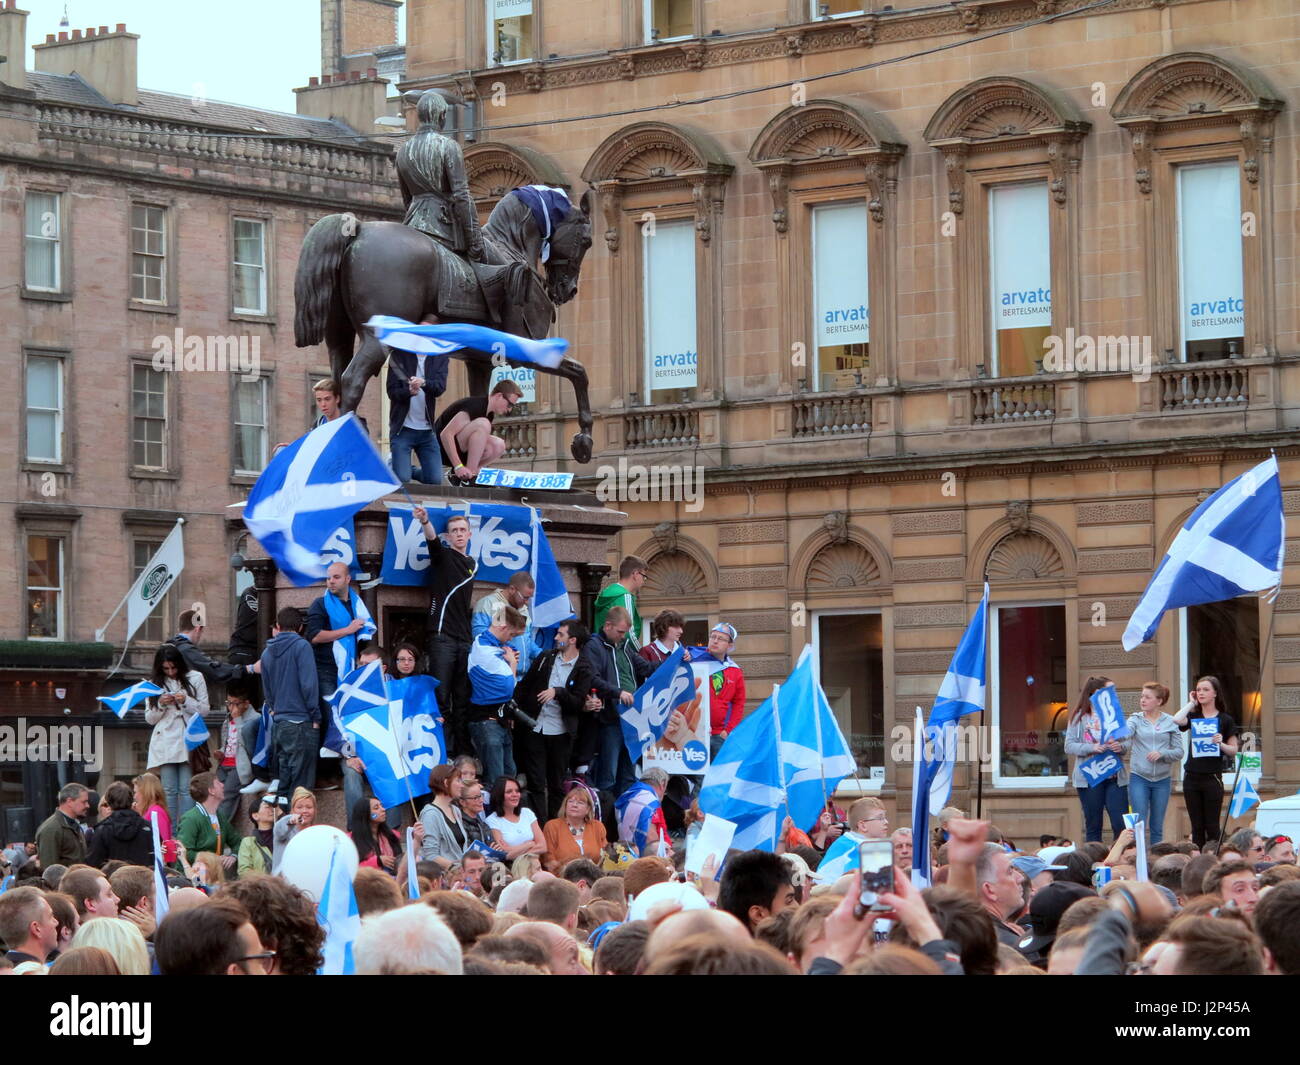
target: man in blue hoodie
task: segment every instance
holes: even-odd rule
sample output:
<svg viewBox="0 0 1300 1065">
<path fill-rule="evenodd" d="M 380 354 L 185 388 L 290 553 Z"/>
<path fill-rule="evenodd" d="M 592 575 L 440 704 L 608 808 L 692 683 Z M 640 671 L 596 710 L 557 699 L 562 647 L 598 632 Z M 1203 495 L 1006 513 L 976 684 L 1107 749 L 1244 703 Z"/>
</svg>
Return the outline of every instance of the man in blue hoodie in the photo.
<svg viewBox="0 0 1300 1065">
<path fill-rule="evenodd" d="M 312 647 L 301 634 L 303 619 L 298 608 L 285 607 L 278 612 L 272 638 L 265 647 L 260 664 L 265 699 L 272 718 L 273 764 L 279 764 L 280 794 L 291 795 L 296 787 L 314 787 L 316 758 L 320 743 L 320 718 L 317 670 Z"/>
<path fill-rule="evenodd" d="M 490 786 L 503 774 L 513 776 L 515 772 L 511 736 L 514 718 L 507 710 L 516 686 L 520 654 L 508 644 L 523 631 L 527 622 L 518 611 L 508 605 L 497 613 L 488 629 L 477 637 L 471 648 L 467 662 L 471 696 L 467 719 L 475 750 L 484 767 L 483 782 Z"/>
</svg>

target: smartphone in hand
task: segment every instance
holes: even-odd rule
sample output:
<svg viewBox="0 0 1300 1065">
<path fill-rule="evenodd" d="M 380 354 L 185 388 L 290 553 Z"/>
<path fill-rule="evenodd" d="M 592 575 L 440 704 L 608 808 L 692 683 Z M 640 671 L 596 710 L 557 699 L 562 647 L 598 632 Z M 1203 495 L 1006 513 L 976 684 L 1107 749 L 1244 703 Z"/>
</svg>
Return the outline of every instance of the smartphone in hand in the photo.
<svg viewBox="0 0 1300 1065">
<path fill-rule="evenodd" d="M 854 911 L 856 917 L 860 919 L 869 911 L 884 912 L 889 908 L 879 902 L 879 894 L 894 891 L 893 845 L 890 840 L 865 840 L 858 845 L 859 865 L 861 873 L 861 889 Z"/>
</svg>

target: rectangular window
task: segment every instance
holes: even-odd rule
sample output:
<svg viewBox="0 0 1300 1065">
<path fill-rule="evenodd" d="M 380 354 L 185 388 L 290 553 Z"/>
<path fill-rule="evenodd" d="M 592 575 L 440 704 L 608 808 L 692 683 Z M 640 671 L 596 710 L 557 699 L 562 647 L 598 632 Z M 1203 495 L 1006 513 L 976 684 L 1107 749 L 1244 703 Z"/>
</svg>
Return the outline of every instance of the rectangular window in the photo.
<svg viewBox="0 0 1300 1065">
<path fill-rule="evenodd" d="M 1035 361 L 1044 358 L 1044 341 L 1051 333 L 1051 275 L 1048 194 L 1046 183 L 998 186 L 989 189 L 989 240 L 991 292 L 992 377 L 1017 377 L 1035 374 Z"/>
<path fill-rule="evenodd" d="M 27 192 L 25 198 L 25 286 L 33 291 L 61 292 L 61 236 L 60 197 L 57 193 Z"/>
<path fill-rule="evenodd" d="M 1067 682 L 1065 606 L 1037 604 L 1025 606 L 995 606 L 992 631 L 990 704 L 1001 748 L 993 753 L 996 782 L 1017 786 L 1040 785 L 1062 786 L 1068 775 L 1064 739 L 1071 707 Z"/>
<path fill-rule="evenodd" d="M 534 59 L 533 40 L 533 0 L 487 0 L 488 60 L 490 64 L 505 64 Z"/>
<path fill-rule="evenodd" d="M 262 220 L 236 218 L 233 222 L 233 297 L 234 311 L 238 314 L 265 315 L 267 311 L 267 283 L 265 233 L 266 225 Z"/>
<path fill-rule="evenodd" d="M 64 542 L 60 538 L 44 535 L 27 535 L 26 540 L 27 574 L 26 584 L 27 596 L 27 638 L 32 639 L 63 639 Z"/>
<path fill-rule="evenodd" d="M 1230 600 L 1188 607 L 1179 611 L 1182 654 L 1182 674 L 1165 710 L 1175 714 L 1201 676 L 1213 676 L 1219 680 L 1227 711 L 1243 730 L 1259 735 L 1261 731 L 1260 657 L 1261 653 L 1258 597 L 1251 595 Z"/>
<path fill-rule="evenodd" d="M 851 15 L 862 14 L 865 9 L 862 0 L 811 0 L 810 9 L 810 17 L 814 19 L 825 18 L 836 18 Z"/>
<path fill-rule="evenodd" d="M 234 424 L 235 434 L 235 470 L 237 474 L 257 474 L 265 467 L 267 460 L 267 390 L 265 377 L 252 381 L 240 381 L 236 383 Z"/>
<path fill-rule="evenodd" d="M 167 426 L 167 373 L 145 365 L 133 365 L 132 370 L 132 465 L 142 469 L 165 470 L 167 466 L 166 432 Z"/>
<path fill-rule="evenodd" d="M 1244 302 L 1239 165 L 1233 161 L 1213 164 L 1180 167 L 1177 172 L 1177 200 L 1179 239 L 1179 309 L 1181 349 L 1185 362 L 1225 358 L 1242 353 L 1244 342 Z"/>
<path fill-rule="evenodd" d="M 134 640 L 143 642 L 160 643 L 170 635 L 165 629 L 168 619 L 171 615 L 170 599 L 170 590 L 159 602 L 153 611 L 135 633 Z M 161 540 L 133 540 L 132 581 L 138 578 L 162 544 Z"/>
<path fill-rule="evenodd" d="M 676 40 L 695 36 L 694 17 L 694 0 L 645 0 L 645 38 L 647 42 Z"/>
<path fill-rule="evenodd" d="M 858 202 L 817 206 L 812 211 L 812 234 L 814 335 L 817 354 L 813 386 L 816 391 L 827 391 L 861 387 L 869 365 L 869 308 L 867 274 L 867 213 L 865 203 Z"/>
<path fill-rule="evenodd" d="M 162 207 L 133 205 L 131 211 L 132 299 L 143 302 L 166 303 L 166 211 Z"/>
<path fill-rule="evenodd" d="M 883 780 L 886 759 L 884 718 L 883 627 L 880 613 L 820 614 L 816 616 L 816 642 L 819 681 L 860 769 L 872 769 L 870 779 Z"/>
<path fill-rule="evenodd" d="M 642 225 L 644 294 L 645 396 L 649 403 L 677 401 L 679 390 L 693 390 L 696 385 L 697 344 L 696 338 L 695 228 L 691 220 Z"/>
<path fill-rule="evenodd" d="M 63 409 L 62 360 L 54 357 L 28 356 L 26 379 L 26 457 L 29 462 L 62 463 Z"/>
</svg>

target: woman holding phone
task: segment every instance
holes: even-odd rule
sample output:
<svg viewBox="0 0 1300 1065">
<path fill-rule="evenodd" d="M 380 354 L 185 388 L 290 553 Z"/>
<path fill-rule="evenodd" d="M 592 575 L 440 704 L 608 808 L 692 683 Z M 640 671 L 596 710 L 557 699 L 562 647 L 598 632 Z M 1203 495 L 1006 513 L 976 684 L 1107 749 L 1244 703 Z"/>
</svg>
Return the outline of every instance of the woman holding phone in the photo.
<svg viewBox="0 0 1300 1065">
<path fill-rule="evenodd" d="M 1084 820 L 1086 841 L 1101 841 L 1103 814 L 1109 813 L 1113 836 L 1117 837 L 1124 830 L 1123 817 L 1128 805 L 1127 789 L 1128 773 L 1122 761 L 1130 746 L 1129 738 L 1103 740 L 1101 721 L 1091 705 L 1091 696 L 1114 683 L 1107 677 L 1089 677 L 1069 720 L 1065 741 L 1065 752 L 1076 757 L 1072 780 L 1080 799 Z M 1108 752 L 1115 754 L 1121 761 L 1117 772 L 1100 781 L 1094 781 L 1083 767 L 1090 759 Z"/>
<path fill-rule="evenodd" d="M 1204 676 L 1198 680 L 1187 702 L 1172 719 L 1181 731 L 1192 733 L 1187 759 L 1184 766 L 1183 795 L 1192 829 L 1193 842 L 1200 848 L 1210 839 L 1218 839 L 1224 789 L 1222 779 L 1225 756 L 1236 758 L 1239 726 L 1227 711 L 1220 681 L 1214 676 Z"/>
</svg>

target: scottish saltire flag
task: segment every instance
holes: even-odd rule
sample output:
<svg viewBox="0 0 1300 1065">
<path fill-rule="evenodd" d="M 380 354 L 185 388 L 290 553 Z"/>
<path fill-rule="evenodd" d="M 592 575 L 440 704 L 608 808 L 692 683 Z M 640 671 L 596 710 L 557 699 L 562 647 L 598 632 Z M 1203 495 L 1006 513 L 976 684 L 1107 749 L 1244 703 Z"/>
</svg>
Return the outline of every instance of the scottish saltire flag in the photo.
<svg viewBox="0 0 1300 1065">
<path fill-rule="evenodd" d="M 569 598 L 569 594 L 542 525 L 538 509 L 529 507 L 533 549 L 530 561 L 530 575 L 534 578 L 535 590 L 531 611 L 533 626 L 539 630 L 548 628 L 574 617 Z"/>
<path fill-rule="evenodd" d="M 264 703 L 260 711 L 259 722 L 254 751 L 251 757 L 251 763 L 256 766 L 264 768 L 268 765 L 271 753 L 272 721 L 268 705 Z"/>
<path fill-rule="evenodd" d="M 148 680 L 142 680 L 114 695 L 97 697 L 97 701 L 103 702 L 119 719 L 124 718 L 127 711 L 148 697 L 165 694 L 165 690 Z"/>
<path fill-rule="evenodd" d="M 344 842 L 336 836 L 326 879 L 318 905 L 318 920 L 326 934 L 323 950 L 323 963 L 316 975 L 355 975 L 353 946 L 359 933 L 361 924 L 357 902 L 347 866 L 338 853 Z"/>
<path fill-rule="evenodd" d="M 375 315 L 365 324 L 382 344 L 420 354 L 443 355 L 466 349 L 492 353 L 499 352 L 510 362 L 520 365 L 552 369 L 561 365 L 569 345 L 567 340 L 560 338 L 531 340 L 484 326 L 465 323 L 417 324 L 393 316 Z"/>
<path fill-rule="evenodd" d="M 618 798 L 615 805 L 620 841 L 631 845 L 639 856 L 646 845 L 653 816 L 660 807 L 660 801 L 652 787 L 638 781 Z"/>
<path fill-rule="evenodd" d="M 1089 787 L 1098 785 L 1118 774 L 1123 767 L 1122 759 L 1112 752 L 1107 752 L 1102 754 L 1095 755 L 1078 763 L 1078 769 L 1082 772 Z"/>
<path fill-rule="evenodd" d="M 739 849 L 774 850 L 779 831 L 778 813 L 783 803 L 781 773 L 775 720 L 777 709 L 775 698 L 769 697 L 730 733 L 705 774 L 698 801 L 702 811 L 734 822 L 738 825 L 732 846 Z"/>
<path fill-rule="evenodd" d="M 1178 533 L 1148 585 L 1123 634 L 1123 649 L 1130 651 L 1153 636 L 1165 610 L 1232 599 L 1242 594 L 1274 588 L 1280 584 L 1285 542 L 1285 528 L 1279 470 L 1275 455 L 1228 483 L 1198 506 Z"/>
<path fill-rule="evenodd" d="M 210 737 L 210 732 L 201 713 L 195 713 L 188 722 L 184 735 L 186 746 L 189 751 L 195 750 L 209 741 Z"/>
<path fill-rule="evenodd" d="M 1101 742 L 1105 743 L 1113 739 L 1124 739 L 1132 733 L 1124 715 L 1115 686 L 1110 684 L 1090 696 L 1090 703 L 1097 714 L 1101 725 Z"/>
<path fill-rule="evenodd" d="M 542 237 L 541 263 L 549 262 L 552 235 L 556 227 L 567 218 L 573 207 L 566 192 L 561 189 L 539 184 L 516 187 L 510 193 L 526 204 Z"/>
<path fill-rule="evenodd" d="M 958 720 L 967 714 L 984 710 L 986 691 L 986 653 L 989 586 L 985 583 L 982 597 L 954 654 L 950 667 L 942 682 L 925 728 L 920 770 L 914 770 L 913 815 L 913 880 L 923 879 L 928 884 L 930 872 L 929 849 L 929 819 L 942 811 L 951 794 Z"/>
<path fill-rule="evenodd" d="M 429 772 L 436 766 L 448 760 L 444 729 L 435 693 L 439 682 L 429 674 L 388 680 L 388 691 L 393 720 L 396 724 L 404 763 L 411 770 L 402 786 L 404 790 L 409 789 L 409 797 L 420 797 L 429 791 Z"/>
<path fill-rule="evenodd" d="M 169 907 L 168 892 L 163 855 L 163 842 L 159 827 L 158 814 L 155 809 L 150 815 L 152 831 L 153 865 L 155 895 L 153 908 L 156 921 L 161 922 L 168 912 Z"/>
<path fill-rule="evenodd" d="M 417 870 L 417 845 L 415 840 L 413 827 L 408 827 L 405 831 L 406 865 L 408 886 L 408 897 L 412 900 L 419 899 L 419 890 Z"/>
<path fill-rule="evenodd" d="M 865 838 L 853 833 L 844 833 L 829 846 L 814 875 L 817 880 L 824 883 L 832 882 L 847 873 L 857 869 L 859 865 L 858 845 Z"/>
<path fill-rule="evenodd" d="M 443 760 L 445 749 L 438 724 L 435 698 L 436 680 L 425 675 L 385 685 L 380 662 L 372 662 L 346 677 L 335 694 L 341 724 L 355 743 L 356 755 L 364 762 L 367 781 L 375 795 L 388 810 L 427 792 L 429 771 Z"/>
<path fill-rule="evenodd" d="M 780 820 L 788 813 L 796 827 L 806 830 L 815 825 L 826 802 L 843 778 L 856 772 L 856 763 L 827 699 L 814 674 L 812 644 L 806 644 L 792 673 L 772 695 L 777 704 L 778 748 L 782 763 L 782 781 L 785 793 L 785 807 Z"/>
<path fill-rule="evenodd" d="M 645 749 L 658 741 L 664 734 L 673 709 L 694 694 L 694 677 L 690 665 L 686 662 L 683 647 L 679 644 L 672 654 L 660 664 L 642 686 L 635 691 L 632 705 L 620 706 L 620 723 L 625 746 L 633 763 L 639 761 Z"/>
<path fill-rule="evenodd" d="M 243 509 L 244 525 L 296 586 L 305 586 L 323 579 L 327 571 L 319 555 L 336 530 L 367 504 L 401 486 L 351 412 L 304 435 L 273 458 L 257 480 Z"/>
<path fill-rule="evenodd" d="M 375 635 L 377 628 L 367 607 L 354 588 L 349 586 L 349 601 L 346 608 L 339 597 L 327 591 L 323 598 L 330 630 L 344 629 L 355 620 L 364 621 L 364 627 L 356 633 L 341 637 L 331 642 L 331 651 L 336 667 L 337 676 L 341 678 L 352 672 L 356 665 L 357 650 L 360 639 L 369 639 Z M 343 751 L 345 741 L 336 710 L 327 722 L 322 742 L 323 748 L 338 753 Z"/>
<path fill-rule="evenodd" d="M 1232 794 L 1229 811 L 1229 817 L 1234 819 L 1242 817 L 1249 810 L 1260 803 L 1260 796 L 1251 782 L 1246 776 L 1238 773 Z"/>
</svg>

